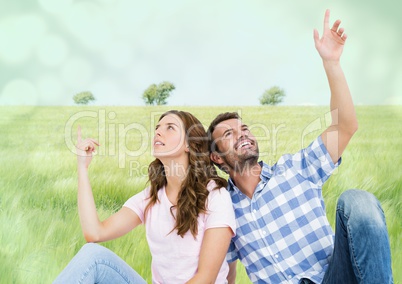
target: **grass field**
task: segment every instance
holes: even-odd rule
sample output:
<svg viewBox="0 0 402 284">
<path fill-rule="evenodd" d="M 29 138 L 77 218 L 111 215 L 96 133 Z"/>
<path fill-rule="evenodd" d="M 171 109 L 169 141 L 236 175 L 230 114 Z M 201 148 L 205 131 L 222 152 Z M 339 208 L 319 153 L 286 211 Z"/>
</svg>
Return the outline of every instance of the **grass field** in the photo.
<svg viewBox="0 0 402 284">
<path fill-rule="evenodd" d="M 0 283 L 50 283 L 85 242 L 81 232 L 77 211 L 76 193 L 77 189 L 76 159 L 71 146 L 75 143 L 77 126 L 81 125 L 84 137 L 93 137 L 100 140 L 102 145 L 91 165 L 90 176 L 98 211 L 102 219 L 119 209 L 128 198 L 145 187 L 147 179 L 146 173 L 147 165 L 152 159 L 150 152 L 150 140 L 154 123 L 161 113 L 173 107 L 0 107 L 0 271 Z M 349 188 L 360 188 L 375 194 L 382 204 L 386 215 L 391 244 L 394 277 L 395 283 L 402 283 L 402 154 L 402 107 L 372 106 L 368 107 L 359 106 L 357 111 L 359 122 L 359 130 L 353 138 L 343 156 L 343 162 L 339 169 L 324 186 L 323 190 L 330 222 L 334 224 L 335 203 L 340 193 Z M 207 126 L 216 114 L 225 111 L 239 111 L 244 120 L 252 129 L 260 141 L 260 149 L 263 160 L 273 163 L 284 153 L 292 153 L 305 146 L 325 129 L 328 107 L 180 107 L 179 109 L 192 112 Z M 122 238 L 103 244 L 119 255 L 150 282 L 150 265 L 151 259 L 144 234 L 144 230 L 141 226 Z M 238 265 L 238 283 L 250 283 L 241 265 Z"/>
</svg>

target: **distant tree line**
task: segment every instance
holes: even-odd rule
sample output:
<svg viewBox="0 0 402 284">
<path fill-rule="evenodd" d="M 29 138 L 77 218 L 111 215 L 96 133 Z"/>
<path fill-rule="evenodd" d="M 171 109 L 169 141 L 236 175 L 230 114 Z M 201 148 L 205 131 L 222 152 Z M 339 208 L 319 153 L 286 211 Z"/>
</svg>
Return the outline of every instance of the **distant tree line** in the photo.
<svg viewBox="0 0 402 284">
<path fill-rule="evenodd" d="M 167 100 L 170 96 L 172 91 L 176 89 L 173 83 L 166 81 L 163 82 L 158 84 L 152 84 L 142 93 L 142 98 L 146 105 L 167 105 Z M 285 96 L 286 96 L 285 91 L 278 86 L 274 86 L 269 89 L 265 91 L 259 99 L 261 105 L 276 105 L 282 102 Z M 91 102 L 96 100 L 94 96 L 90 91 L 83 91 L 73 96 L 73 99 L 76 104 L 86 105 Z"/>
<path fill-rule="evenodd" d="M 142 97 L 146 105 L 167 105 L 167 99 L 170 97 L 171 93 L 175 88 L 174 84 L 167 81 L 165 81 L 157 85 L 155 84 L 150 85 L 144 92 L 142 95 Z M 82 105 L 86 105 L 95 100 L 94 95 L 89 91 L 83 91 L 73 96 L 73 100 L 75 104 Z"/>
</svg>

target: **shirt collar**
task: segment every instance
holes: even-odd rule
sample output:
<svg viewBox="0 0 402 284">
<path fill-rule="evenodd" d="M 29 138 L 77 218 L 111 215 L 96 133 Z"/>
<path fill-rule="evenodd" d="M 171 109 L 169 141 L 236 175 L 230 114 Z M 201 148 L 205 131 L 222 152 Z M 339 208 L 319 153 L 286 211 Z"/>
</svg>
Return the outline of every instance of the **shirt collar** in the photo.
<svg viewBox="0 0 402 284">
<path fill-rule="evenodd" d="M 262 161 L 259 161 L 259 163 L 262 168 L 260 176 L 261 181 L 259 182 L 266 183 L 272 177 L 273 173 L 273 171 L 271 167 L 267 164 Z M 239 190 L 234 183 L 234 181 L 229 177 L 228 181 L 228 185 L 227 187 L 228 191 L 232 191 L 236 189 Z"/>
<path fill-rule="evenodd" d="M 269 166 L 269 165 L 262 161 L 259 162 L 262 169 L 260 176 L 261 180 L 261 181 L 266 182 L 273 176 L 273 171 L 274 173 L 273 167 Z"/>
</svg>

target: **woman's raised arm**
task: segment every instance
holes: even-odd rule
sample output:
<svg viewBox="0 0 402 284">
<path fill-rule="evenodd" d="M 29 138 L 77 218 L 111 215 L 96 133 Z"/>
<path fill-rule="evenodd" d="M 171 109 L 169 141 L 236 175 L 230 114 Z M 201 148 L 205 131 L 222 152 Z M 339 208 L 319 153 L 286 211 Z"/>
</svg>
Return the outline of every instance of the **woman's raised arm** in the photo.
<svg viewBox="0 0 402 284">
<path fill-rule="evenodd" d="M 130 209 L 124 207 L 104 221 L 100 221 L 98 216 L 89 178 L 88 169 L 92 159 L 95 148 L 100 145 L 96 140 L 89 138 L 82 140 L 80 125 L 78 128 L 77 151 L 78 188 L 78 208 L 81 226 L 85 238 L 87 242 L 101 242 L 113 239 L 121 236 L 129 232 L 142 222 L 140 218 Z"/>
</svg>

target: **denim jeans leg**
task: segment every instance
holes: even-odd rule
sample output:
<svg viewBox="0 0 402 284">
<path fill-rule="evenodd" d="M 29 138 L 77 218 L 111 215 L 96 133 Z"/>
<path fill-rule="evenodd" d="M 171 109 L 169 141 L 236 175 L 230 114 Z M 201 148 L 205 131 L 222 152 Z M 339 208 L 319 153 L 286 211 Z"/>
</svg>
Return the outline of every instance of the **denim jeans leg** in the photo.
<svg viewBox="0 0 402 284">
<path fill-rule="evenodd" d="M 334 252 L 330 261 L 328 269 L 324 277 L 323 284 L 343 283 L 352 284 L 356 283 L 373 284 L 382 283 L 386 284 L 393 283 L 391 264 L 391 259 L 389 239 L 385 219 L 384 213 L 378 200 L 370 193 L 359 190 L 348 190 L 343 193 L 338 200 L 336 216 L 335 241 Z"/>
<path fill-rule="evenodd" d="M 147 282 L 142 277 L 117 255 L 108 249 L 100 245 L 93 243 L 86 243 L 74 257 L 53 283 L 92 283 L 106 284 L 115 283 L 140 283 L 142 284 Z"/>
</svg>

